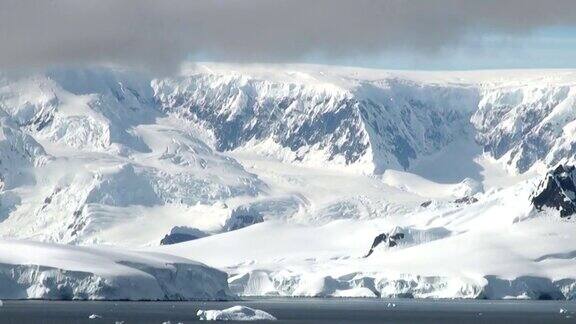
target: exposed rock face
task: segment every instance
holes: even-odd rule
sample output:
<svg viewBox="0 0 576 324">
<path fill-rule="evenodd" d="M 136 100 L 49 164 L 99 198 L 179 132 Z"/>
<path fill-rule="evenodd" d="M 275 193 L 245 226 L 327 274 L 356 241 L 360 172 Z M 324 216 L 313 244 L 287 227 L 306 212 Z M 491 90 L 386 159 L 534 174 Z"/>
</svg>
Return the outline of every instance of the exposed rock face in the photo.
<svg viewBox="0 0 576 324">
<path fill-rule="evenodd" d="M 181 226 L 175 226 L 169 234 L 165 235 L 165 237 L 161 240 L 160 245 L 167 245 L 180 243 L 197 239 L 208 236 L 209 235 L 195 228 Z"/>
<path fill-rule="evenodd" d="M 255 207 L 251 206 L 239 206 L 233 210 L 230 217 L 226 222 L 223 229 L 225 231 L 232 231 L 236 230 L 252 225 L 263 222 L 264 220 L 262 215 Z"/>
<path fill-rule="evenodd" d="M 426 201 L 420 204 L 421 207 L 425 208 L 431 205 L 433 203 L 431 202 L 433 201 L 429 200 L 427 201 Z"/>
<path fill-rule="evenodd" d="M 553 208 L 560 211 L 560 217 L 569 217 L 576 213 L 576 167 L 560 165 L 557 168 L 547 174 L 545 179 L 542 181 L 533 195 L 531 200 L 536 209 L 541 211 L 543 207 Z"/>
<path fill-rule="evenodd" d="M 464 196 L 466 197 L 459 198 L 455 200 L 454 199 L 454 203 L 459 204 L 472 204 L 478 202 L 478 199 L 474 197 L 470 196 Z"/>
<path fill-rule="evenodd" d="M 385 233 L 380 234 L 375 238 L 371 247 L 368 253 L 365 257 L 369 257 L 374 251 L 375 248 L 382 243 L 387 243 L 389 247 L 393 247 L 397 245 L 397 241 L 404 238 L 405 237 L 404 233 L 398 232 L 396 229 L 389 234 Z"/>
</svg>

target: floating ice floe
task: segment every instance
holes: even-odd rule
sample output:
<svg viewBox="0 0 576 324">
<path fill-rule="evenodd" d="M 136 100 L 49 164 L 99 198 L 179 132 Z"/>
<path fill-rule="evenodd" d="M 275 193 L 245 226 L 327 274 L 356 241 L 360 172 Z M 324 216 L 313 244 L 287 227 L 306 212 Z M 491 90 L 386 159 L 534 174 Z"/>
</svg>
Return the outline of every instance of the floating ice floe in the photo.
<svg viewBox="0 0 576 324">
<path fill-rule="evenodd" d="M 243 306 L 235 306 L 222 310 L 198 310 L 197 315 L 200 320 L 215 321 L 245 321 L 268 320 L 276 320 L 276 318 L 270 314 L 264 311 L 250 308 Z"/>
</svg>

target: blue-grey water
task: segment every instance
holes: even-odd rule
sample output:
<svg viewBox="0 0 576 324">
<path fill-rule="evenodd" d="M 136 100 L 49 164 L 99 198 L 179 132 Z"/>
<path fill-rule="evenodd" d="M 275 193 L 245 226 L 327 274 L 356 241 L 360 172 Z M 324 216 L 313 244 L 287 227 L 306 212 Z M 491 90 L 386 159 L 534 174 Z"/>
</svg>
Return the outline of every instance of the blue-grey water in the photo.
<svg viewBox="0 0 576 324">
<path fill-rule="evenodd" d="M 338 299 L 299 299 L 263 298 L 229 302 L 99 302 L 65 301 L 4 301 L 4 305 L 0 308 L 0 323 L 34 324 L 43 323 L 56 323 L 60 324 L 73 323 L 122 323 L 126 324 L 135 323 L 189 323 L 197 321 L 196 312 L 200 309 L 222 309 L 237 305 L 242 305 L 267 311 L 279 319 L 274 323 L 440 323 L 444 324 L 459 323 L 576 323 L 576 303 L 565 301 L 520 301 L 450 300 L 446 301 L 418 300 Z M 101 318 L 89 319 L 90 314 L 97 314 Z"/>
</svg>

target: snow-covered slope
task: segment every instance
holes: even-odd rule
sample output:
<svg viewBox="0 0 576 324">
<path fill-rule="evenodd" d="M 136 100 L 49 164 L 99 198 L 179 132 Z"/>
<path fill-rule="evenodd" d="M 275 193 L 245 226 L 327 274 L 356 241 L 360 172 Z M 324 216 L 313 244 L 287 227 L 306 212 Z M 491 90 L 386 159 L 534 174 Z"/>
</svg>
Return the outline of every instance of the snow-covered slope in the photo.
<svg viewBox="0 0 576 324">
<path fill-rule="evenodd" d="M 288 80 L 269 79 L 231 71 L 213 71 L 209 67 L 189 70 L 179 78 L 161 80 L 154 82 L 154 89 L 165 111 L 174 112 L 196 121 L 214 132 L 216 147 L 220 150 L 233 150 L 239 148 L 249 148 L 290 161 L 300 161 L 307 165 L 324 166 L 344 166 L 348 169 L 367 174 L 380 173 L 387 168 L 408 169 L 413 160 L 440 150 L 455 139 L 467 135 L 470 114 L 477 102 L 477 91 L 468 85 L 449 83 L 439 85 L 389 77 L 381 80 L 365 80 L 340 77 L 333 81 L 320 71 L 317 75 L 288 70 L 279 73 L 281 77 L 288 73 Z"/>
<path fill-rule="evenodd" d="M 84 245 L 103 244 L 157 251 L 198 260 L 228 271 L 233 292 L 244 294 L 359 296 L 574 298 L 576 266 L 571 248 L 574 222 L 548 211 L 540 214 L 531 204 L 531 195 L 547 170 L 560 162 L 573 162 L 576 149 L 573 143 L 575 71 L 402 72 L 305 65 L 245 65 L 201 64 L 186 66 L 179 75 L 158 79 L 131 71 L 100 67 L 58 69 L 32 75 L 0 75 L 0 237 Z M 363 258 L 378 234 L 403 233 L 393 246 L 378 245 L 368 258 Z M 158 247 L 165 237 L 183 230 L 192 241 Z M 67 270 L 66 263 L 47 264 L 43 259 L 27 263 Z M 49 246 L 75 259 L 75 249 Z M 117 263 L 117 257 L 105 259 L 102 264 Z"/>
<path fill-rule="evenodd" d="M 4 171 L 2 175 L 5 185 L 1 194 L 13 203 L 4 207 L 10 209 L 10 215 L 2 225 L 0 230 L 4 235 L 62 242 L 80 242 L 94 239 L 92 233 L 106 230 L 156 207 L 166 206 L 165 210 L 186 212 L 193 205 L 219 203 L 231 197 L 256 195 L 267 187 L 253 175 L 248 173 L 235 161 L 214 151 L 188 122 L 174 119 L 157 109 L 149 79 L 142 76 L 104 69 L 58 71 L 12 80 L 4 80 L 0 88 L 0 111 L 3 115 L 4 137 L 2 144 L 5 149 L 14 151 L 3 154 Z M 160 229 L 167 232 L 173 224 L 169 222 Z M 149 240 L 157 241 L 153 235 Z"/>
<path fill-rule="evenodd" d="M 365 179 L 361 176 L 339 175 L 328 170 L 317 170 L 292 174 L 289 165 L 279 162 L 273 167 L 270 162 L 247 161 L 245 156 L 243 162 L 254 165 L 253 172 L 259 171 L 265 181 L 284 187 L 286 180 L 304 184 L 293 187 L 299 194 L 308 198 L 307 213 L 312 216 L 307 223 L 298 222 L 270 221 L 235 231 L 175 245 L 162 247 L 158 251 L 193 258 L 226 270 L 231 276 L 229 280 L 232 291 L 242 295 L 386 297 L 489 298 L 574 298 L 576 263 L 573 258 L 575 222 L 562 219 L 558 213 L 538 213 L 530 203 L 531 194 L 537 187 L 538 177 L 525 180 L 516 176 L 508 176 L 506 190 L 490 185 L 492 177 L 502 178 L 500 173 L 485 168 L 487 192 L 474 194 L 474 199 L 454 200 L 452 188 L 399 173 L 394 175 L 396 180 L 404 183 L 406 190 L 382 184 L 380 178 Z M 375 237 L 380 233 L 402 232 L 404 236 L 395 247 L 378 246 L 370 257 L 365 257 Z M 384 204 L 386 200 L 394 201 L 395 208 Z"/>
<path fill-rule="evenodd" d="M 346 170 L 367 174 L 380 173 L 389 168 L 409 170 L 423 158 L 442 150 L 463 137 L 473 136 L 492 157 L 504 160 L 513 172 L 524 172 L 538 162 L 551 167 L 568 155 L 573 155 L 572 128 L 576 73 L 568 70 L 546 71 L 426 72 L 392 72 L 344 68 L 300 65 L 278 66 L 235 66 L 205 64 L 187 67 L 180 77 L 153 81 L 154 90 L 164 110 L 174 112 L 196 121 L 214 133 L 216 147 L 221 150 L 247 149 L 286 160 L 314 166 L 331 167 L 345 166 Z"/>
<path fill-rule="evenodd" d="M 202 264 L 182 258 L 156 253 L 135 252 L 111 248 L 93 248 L 20 241 L 0 241 L 0 299 L 70 299 L 113 300 L 177 300 L 206 299 L 217 300 L 231 298 L 226 281 L 226 274 Z"/>
<path fill-rule="evenodd" d="M 478 132 L 477 139 L 492 156 L 497 159 L 501 158 L 509 165 L 511 170 L 523 172 L 538 164 L 550 167 L 560 162 L 574 161 L 575 146 L 576 113 L 574 109 L 576 102 L 576 75 L 572 73 L 564 73 L 572 76 L 572 78 L 560 75 L 543 75 L 539 78 L 526 81 L 515 81 L 492 84 L 485 84 L 480 88 L 481 98 L 478 109 L 471 120 Z"/>
</svg>

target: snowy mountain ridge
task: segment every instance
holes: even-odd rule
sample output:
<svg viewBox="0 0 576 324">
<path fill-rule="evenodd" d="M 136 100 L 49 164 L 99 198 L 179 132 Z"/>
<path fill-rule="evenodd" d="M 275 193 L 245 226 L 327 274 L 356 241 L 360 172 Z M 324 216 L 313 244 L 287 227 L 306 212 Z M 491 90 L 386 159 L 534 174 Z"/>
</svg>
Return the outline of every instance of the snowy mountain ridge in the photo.
<svg viewBox="0 0 576 324">
<path fill-rule="evenodd" d="M 253 144 L 262 149 L 261 143 L 273 143 L 284 149 L 284 155 L 293 161 L 299 161 L 309 165 L 341 165 L 350 169 L 356 166 L 364 174 L 380 173 L 387 168 L 407 169 L 417 156 L 429 154 L 443 147 L 455 138 L 462 135 L 468 118 L 466 108 L 473 105 L 475 93 L 466 87 L 441 87 L 423 84 L 414 84 L 392 79 L 383 81 L 369 82 L 359 82 L 354 88 L 346 89 L 337 85 L 277 82 L 241 76 L 221 76 L 200 73 L 176 80 L 161 80 L 156 85 L 156 94 L 165 110 L 177 112 L 198 121 L 214 132 L 216 139 L 216 147 L 220 150 L 232 150 Z"/>
<path fill-rule="evenodd" d="M 4 217 L 11 215 L 0 231 L 13 236 L 37 237 L 54 241 L 75 241 L 78 236 L 89 236 L 109 222 L 116 223 L 116 214 L 125 214 L 132 205 L 148 208 L 165 205 L 187 209 L 198 203 L 205 205 L 245 196 L 269 195 L 269 188 L 256 176 L 247 172 L 232 157 L 217 153 L 230 151 L 276 159 L 292 164 L 368 175 L 385 173 L 388 169 L 405 170 L 435 181 L 454 183 L 466 182 L 458 192 L 478 192 L 477 185 L 465 179 L 482 180 L 476 158 L 481 153 L 474 143 L 475 139 L 488 155 L 508 165 L 508 171 L 524 172 L 534 165 L 542 169 L 573 157 L 571 135 L 574 116 L 569 112 L 574 96 L 575 73 L 571 71 L 495 72 L 397 72 L 303 65 L 287 66 L 231 66 L 220 64 L 203 64 L 184 68 L 181 76 L 155 80 L 138 73 L 107 68 L 61 69 L 30 76 L 4 77 L 0 89 L 0 105 L 5 113 L 3 119 L 25 138 L 28 144 L 19 144 L 23 139 L 7 138 L 4 142 L 24 156 L 28 147 L 51 163 L 29 161 L 5 163 L 6 187 L 2 195 Z M 282 196 L 267 213 L 282 214 L 299 212 L 310 213 L 298 197 Z M 27 190 L 10 184 L 14 174 L 28 174 Z M 384 176 L 384 183 L 405 190 L 402 178 Z M 22 190 L 43 194 L 23 200 Z M 439 155 L 450 156 L 451 161 L 435 161 Z M 439 175 L 429 171 L 441 169 L 450 166 Z M 336 207 L 326 206 L 328 215 Z M 460 168 L 456 175 L 445 175 Z"/>
<path fill-rule="evenodd" d="M 427 297 L 504 298 L 574 298 L 573 223 L 550 210 L 535 210 L 530 198 L 548 167 L 574 162 L 576 72 L 567 70 L 533 71 L 406 72 L 305 65 L 233 65 L 205 63 L 185 67 L 179 75 L 159 78 L 115 68 L 62 68 L 32 75 L 3 75 L 0 79 L 0 237 L 82 245 L 106 245 L 164 253 L 169 263 L 197 260 L 228 272 L 231 291 L 243 295 Z M 109 277 L 95 272 L 88 281 L 62 276 L 59 270 L 75 270 L 69 263 L 49 264 L 44 260 L 0 259 L 9 273 L 15 264 L 23 277 L 31 273 L 30 263 L 44 266 L 42 274 L 87 285 L 91 292 L 77 290 L 79 298 L 107 298 L 93 278 L 116 278 L 123 270 Z M 146 258 L 145 268 L 162 287 L 146 293 L 154 299 L 165 299 L 165 268 Z M 377 246 L 369 258 L 364 257 L 376 236 L 401 231 L 395 246 Z M 136 256 L 105 251 L 104 263 L 131 262 Z M 178 295 L 185 299 L 200 294 L 193 285 L 194 293 Z M 67 247 L 53 246 L 56 250 L 75 255 Z M 41 288 L 31 296 L 51 296 Z M 216 283 L 210 297 L 225 288 Z M 27 280 L 29 287 L 40 287 L 42 283 Z M 99 246 L 87 252 L 99 254 Z M 19 243 L 0 242 L 0 247 Z M 183 271 L 196 271 L 186 264 Z"/>
<path fill-rule="evenodd" d="M 570 149 L 569 134 L 553 133 L 549 125 L 553 118 L 564 118 L 567 122 L 573 119 L 561 112 L 571 105 L 576 77 L 573 71 L 540 71 L 526 72 L 494 71 L 494 75 L 484 72 L 437 72 L 393 72 L 331 68 L 322 69 L 317 66 L 271 67 L 273 73 L 260 66 L 253 69 L 229 67 L 228 74 L 220 65 L 207 65 L 189 70 L 175 80 L 155 81 L 155 92 L 165 110 L 178 112 L 195 120 L 214 132 L 218 150 L 227 150 L 254 146 L 254 150 L 263 153 L 268 150 L 271 155 L 306 164 L 327 166 L 342 165 L 348 170 L 358 170 L 363 174 L 381 173 L 388 168 L 408 170 L 419 158 L 440 151 L 455 140 L 465 136 L 474 137 L 490 155 L 509 164 L 512 171 L 524 172 L 541 159 L 548 166 L 554 165 Z M 538 138 L 551 139 L 545 143 L 538 142 Z M 529 137 L 528 143 L 520 143 L 524 137 Z M 527 152 L 531 147 L 536 153 Z"/>
</svg>

